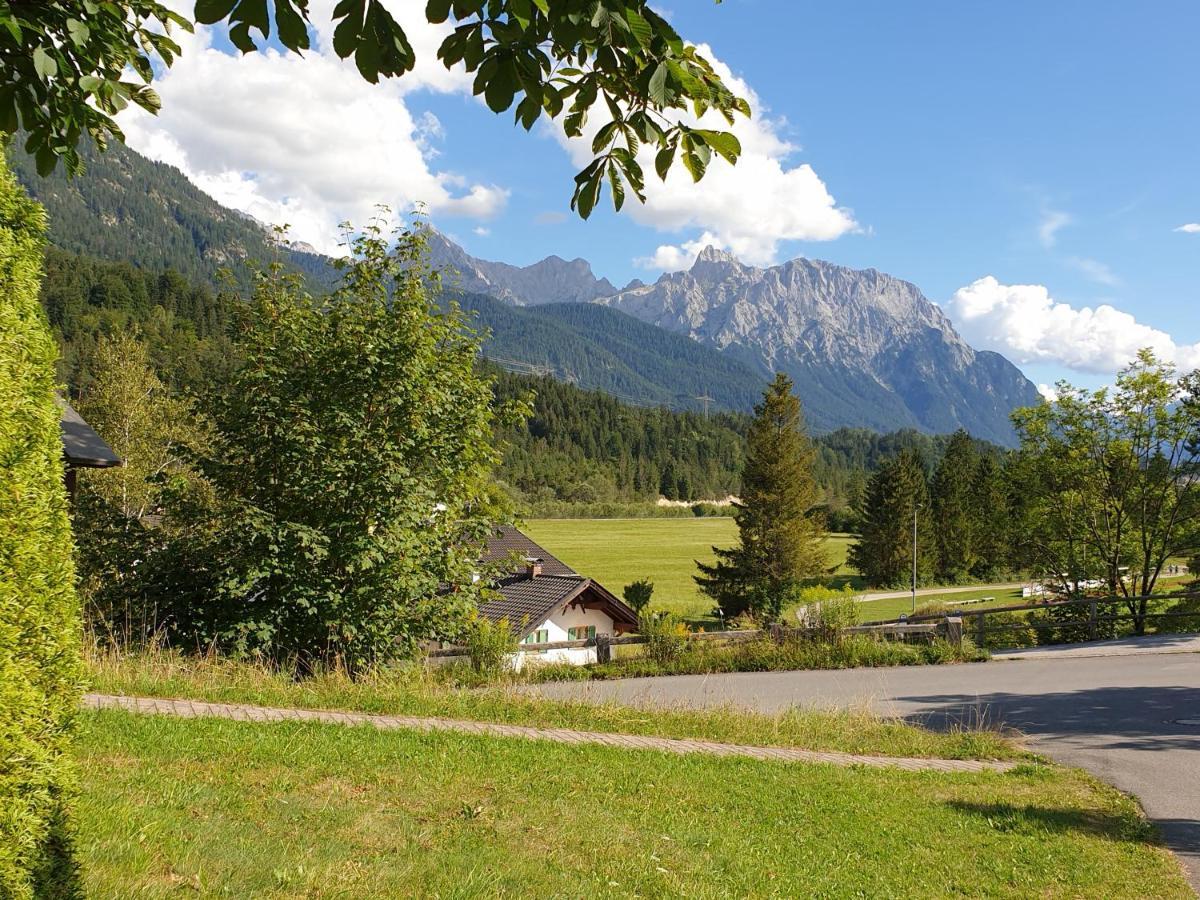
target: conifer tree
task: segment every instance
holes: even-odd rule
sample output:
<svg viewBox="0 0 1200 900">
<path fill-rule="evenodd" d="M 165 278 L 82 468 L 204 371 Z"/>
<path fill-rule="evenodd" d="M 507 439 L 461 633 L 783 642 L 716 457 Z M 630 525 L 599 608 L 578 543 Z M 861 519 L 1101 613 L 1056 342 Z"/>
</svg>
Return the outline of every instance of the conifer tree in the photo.
<svg viewBox="0 0 1200 900">
<path fill-rule="evenodd" d="M 992 579 L 1010 564 L 1010 503 L 1003 470 L 990 455 L 981 455 L 971 490 L 971 506 L 974 531 L 975 561 L 971 571 L 973 577 L 979 579 Z"/>
<path fill-rule="evenodd" d="M 849 561 L 871 585 L 898 585 L 908 583 L 912 570 L 914 506 L 917 520 L 917 557 L 918 579 L 925 580 L 932 574 L 936 557 L 936 549 L 928 489 L 924 467 L 917 452 L 905 450 L 884 462 L 868 483 L 860 513 L 860 538 L 850 551 Z"/>
<path fill-rule="evenodd" d="M 792 393 L 792 381 L 780 372 L 765 393 L 749 429 L 740 500 L 734 512 L 739 531 L 739 546 L 731 549 L 714 548 L 718 559 L 715 565 L 700 564 L 696 580 L 702 591 L 717 601 L 727 617 L 747 612 L 764 619 L 777 619 L 784 602 L 802 581 L 826 573 L 825 524 L 819 508 L 821 498 L 813 476 L 814 452 L 804 424 L 800 402 Z"/>
<path fill-rule="evenodd" d="M 952 437 L 933 477 L 931 494 L 938 553 L 937 573 L 940 580 L 949 583 L 961 581 L 968 577 L 977 562 L 976 540 L 977 522 L 972 503 L 972 493 L 979 464 L 979 455 L 966 431 L 960 429 Z"/>
</svg>

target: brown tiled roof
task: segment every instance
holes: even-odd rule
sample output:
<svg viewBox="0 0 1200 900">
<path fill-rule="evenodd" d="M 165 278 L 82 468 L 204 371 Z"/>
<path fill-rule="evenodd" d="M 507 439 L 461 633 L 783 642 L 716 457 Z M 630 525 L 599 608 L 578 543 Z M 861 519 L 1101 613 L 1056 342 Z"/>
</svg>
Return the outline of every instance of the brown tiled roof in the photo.
<svg viewBox="0 0 1200 900">
<path fill-rule="evenodd" d="M 556 608 L 567 603 L 585 591 L 592 584 L 589 580 L 576 575 L 568 576 L 544 575 L 532 578 L 523 573 L 502 580 L 497 586 L 499 597 L 480 606 L 480 614 L 494 623 L 505 618 L 520 639 L 545 621 Z"/>
<path fill-rule="evenodd" d="M 542 559 L 542 574 L 532 578 L 523 568 L 503 578 L 495 585 L 500 596 L 481 605 L 480 614 L 494 623 L 506 619 L 518 638 L 522 639 L 548 618 L 556 608 L 572 601 L 587 593 L 604 604 L 605 611 L 617 621 L 627 626 L 636 624 L 636 614 L 601 585 L 577 573 L 513 526 L 501 526 L 487 544 L 481 560 L 486 563 L 497 563 L 513 557 Z"/>
<path fill-rule="evenodd" d="M 493 563 L 500 562 L 515 555 L 521 558 L 541 558 L 543 576 L 578 576 L 577 572 L 558 559 L 512 525 L 498 527 L 496 534 L 488 540 L 482 559 L 483 563 Z"/>
</svg>

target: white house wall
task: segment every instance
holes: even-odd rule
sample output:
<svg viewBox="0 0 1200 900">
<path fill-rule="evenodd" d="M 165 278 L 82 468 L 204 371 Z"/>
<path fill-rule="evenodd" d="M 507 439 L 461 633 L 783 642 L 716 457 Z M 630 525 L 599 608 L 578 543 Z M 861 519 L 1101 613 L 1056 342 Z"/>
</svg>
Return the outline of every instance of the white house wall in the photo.
<svg viewBox="0 0 1200 900">
<path fill-rule="evenodd" d="M 569 629 L 574 627 L 595 626 L 597 636 L 614 636 L 614 620 L 601 610 L 585 609 L 581 606 L 573 605 L 567 607 L 565 612 L 562 608 L 532 631 L 546 630 L 548 643 L 570 641 Z M 518 671 L 528 664 L 568 663 L 574 665 L 582 665 L 597 662 L 596 647 L 555 649 L 544 651 L 519 651 L 512 660 L 513 668 Z"/>
</svg>

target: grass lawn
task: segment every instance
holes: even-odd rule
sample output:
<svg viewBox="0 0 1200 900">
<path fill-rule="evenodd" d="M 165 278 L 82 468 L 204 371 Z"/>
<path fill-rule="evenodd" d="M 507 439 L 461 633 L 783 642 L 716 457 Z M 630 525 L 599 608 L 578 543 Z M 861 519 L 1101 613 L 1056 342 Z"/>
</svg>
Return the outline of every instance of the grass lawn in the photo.
<svg viewBox="0 0 1200 900">
<path fill-rule="evenodd" d="M 652 607 L 674 611 L 692 620 L 709 620 L 714 603 L 700 593 L 692 579 L 696 572 L 695 561 L 714 562 L 712 546 L 730 547 L 737 543 L 737 530 L 733 518 L 583 519 L 553 519 L 531 520 L 522 525 L 531 538 L 583 574 L 594 578 L 619 595 L 624 585 L 641 578 L 648 578 L 656 584 Z M 843 573 L 851 536 L 837 534 L 829 539 L 829 564 Z"/>
<path fill-rule="evenodd" d="M 187 657 L 167 650 L 127 655 L 88 653 L 90 690 L 104 693 L 320 709 L 356 710 L 369 713 L 427 716 L 678 738 L 700 738 L 725 742 L 893 756 L 992 759 L 1032 758 L 991 730 L 961 730 L 949 733 L 934 732 L 868 714 L 799 710 L 769 716 L 732 709 L 703 711 L 685 709 L 649 712 L 622 705 L 546 700 L 503 686 L 484 689 L 457 689 L 436 681 L 417 666 L 384 670 L 354 681 L 337 672 L 299 679 L 264 665 L 212 657 Z"/>
<path fill-rule="evenodd" d="M 587 896 L 1189 897 L 1176 861 L 1160 848 L 1131 800 L 1077 772 L 1030 764 L 1008 774 L 907 773 L 666 754 L 450 734 L 424 734 L 296 723 L 262 725 L 214 720 L 184 720 L 108 712 L 86 714 L 76 750 L 82 785 L 77 808 L 78 850 L 88 896 L 376 897 Z"/>
<path fill-rule="evenodd" d="M 1022 598 L 1021 589 L 998 589 L 994 588 L 941 594 L 918 594 L 917 601 L 918 609 L 941 603 L 947 611 L 958 610 L 966 612 L 997 606 L 1010 606 L 1033 602 L 1028 598 Z M 910 597 L 865 601 L 859 605 L 860 621 L 880 621 L 898 618 L 902 614 L 911 614 L 912 602 Z"/>
</svg>

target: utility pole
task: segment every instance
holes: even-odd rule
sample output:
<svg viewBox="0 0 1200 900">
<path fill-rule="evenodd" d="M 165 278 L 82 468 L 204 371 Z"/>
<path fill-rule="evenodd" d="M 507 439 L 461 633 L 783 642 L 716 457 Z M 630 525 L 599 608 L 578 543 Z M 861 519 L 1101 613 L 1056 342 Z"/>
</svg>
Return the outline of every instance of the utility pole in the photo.
<svg viewBox="0 0 1200 900">
<path fill-rule="evenodd" d="M 702 402 L 703 406 L 704 414 L 706 420 L 709 416 L 709 405 L 714 399 L 706 394 L 693 398 L 696 400 Z"/>
</svg>

